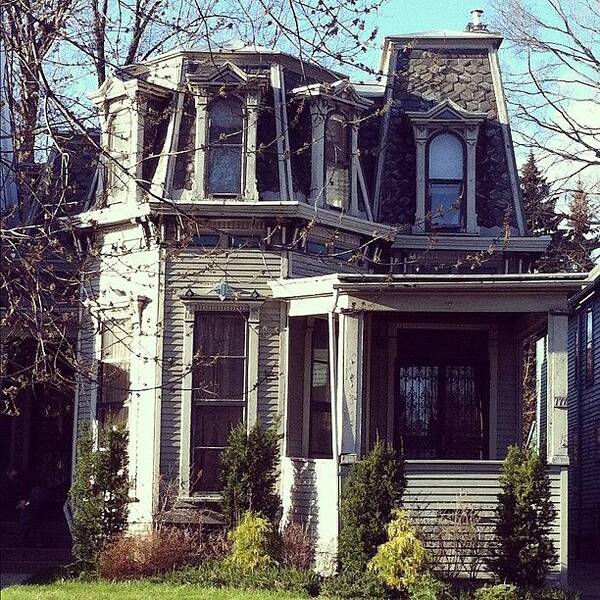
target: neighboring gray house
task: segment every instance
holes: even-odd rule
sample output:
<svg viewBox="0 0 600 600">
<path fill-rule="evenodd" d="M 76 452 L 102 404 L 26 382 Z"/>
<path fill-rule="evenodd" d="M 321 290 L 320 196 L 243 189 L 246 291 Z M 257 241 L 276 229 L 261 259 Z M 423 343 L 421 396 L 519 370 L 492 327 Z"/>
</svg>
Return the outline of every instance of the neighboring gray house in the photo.
<svg viewBox="0 0 600 600">
<path fill-rule="evenodd" d="M 572 299 L 573 312 L 569 321 L 569 449 L 570 463 L 569 486 L 569 512 L 571 556 L 578 559 L 600 561 L 600 267 L 596 267 L 590 274 L 588 285 Z"/>
<path fill-rule="evenodd" d="M 218 458 L 234 423 L 279 422 L 283 432 L 280 487 L 286 519 L 305 519 L 318 535 L 318 568 L 329 569 L 336 552 L 341 471 L 371 448 L 378 435 L 403 446 L 408 462 L 408 489 L 404 500 L 418 518 L 434 518 L 463 501 L 489 519 L 498 491 L 498 472 L 508 446 L 520 442 L 520 351 L 522 339 L 539 329 L 547 333 L 548 445 L 553 497 L 559 513 L 553 533 L 560 556 L 558 571 L 567 573 L 567 301 L 582 283 L 582 274 L 532 274 L 532 266 L 549 241 L 526 232 L 497 52 L 503 38 L 476 24 L 466 32 L 439 32 L 389 37 L 385 39 L 379 83 L 354 85 L 343 75 L 285 54 L 254 46 L 228 45 L 218 50 L 177 51 L 125 68 L 92 95 L 102 116 L 106 155 L 97 206 L 79 218 L 79 230 L 97 252 L 81 288 L 86 307 L 79 349 L 89 375 L 82 372 L 78 388 L 77 423 L 118 416 L 129 424 L 132 487 L 131 527 L 149 527 L 160 503 L 161 481 L 176 481 L 177 505 L 191 519 L 199 508 L 219 508 Z"/>
</svg>

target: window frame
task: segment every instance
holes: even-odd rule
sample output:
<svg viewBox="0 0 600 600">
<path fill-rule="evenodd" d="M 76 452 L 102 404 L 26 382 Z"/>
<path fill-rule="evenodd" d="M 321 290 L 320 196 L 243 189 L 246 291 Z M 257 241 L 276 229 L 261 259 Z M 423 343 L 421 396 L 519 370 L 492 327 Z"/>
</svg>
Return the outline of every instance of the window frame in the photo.
<svg viewBox="0 0 600 600">
<path fill-rule="evenodd" d="M 467 167 L 467 145 L 463 136 L 453 129 L 445 128 L 434 131 L 428 138 L 425 147 L 425 198 L 426 230 L 431 231 L 435 231 L 462 232 L 466 230 L 467 210 L 467 178 L 468 174 Z M 435 139 L 443 135 L 451 135 L 459 141 L 462 151 L 462 180 L 450 179 L 432 179 L 430 176 L 430 156 L 431 145 Z M 455 226 L 444 224 L 438 225 L 434 223 L 434 216 L 432 213 L 432 201 L 431 186 L 432 182 L 439 184 L 455 184 L 460 181 L 461 185 L 459 219 L 459 224 Z"/>
<path fill-rule="evenodd" d="M 324 120 L 323 164 L 323 192 L 324 202 L 327 207 L 335 210 L 348 211 L 353 203 L 352 193 L 353 165 L 353 126 L 351 121 L 347 114 L 336 108 L 328 112 Z M 328 126 L 331 120 L 339 116 L 343 124 L 346 139 L 347 165 L 339 171 L 346 171 L 348 193 L 342 200 L 342 204 L 330 202 L 328 192 L 330 184 L 328 177 L 328 166 L 334 163 L 328 157 L 328 143 L 332 143 L 328 137 Z"/>
<path fill-rule="evenodd" d="M 223 451 L 226 446 L 204 445 L 197 443 L 194 438 L 194 432 L 196 428 L 196 411 L 201 412 L 202 407 L 229 407 L 241 409 L 241 418 L 239 423 L 247 422 L 248 370 L 248 352 L 249 348 L 248 339 L 249 327 L 248 322 L 249 314 L 245 311 L 210 311 L 196 310 L 194 314 L 194 354 L 193 359 L 194 363 L 192 376 L 193 384 L 191 406 L 190 457 L 190 472 L 194 474 L 196 470 L 195 461 L 195 455 L 197 451 Z M 243 326 L 243 355 L 226 357 L 230 359 L 235 360 L 243 359 L 241 398 L 223 398 L 195 397 L 197 390 L 197 384 L 194 380 L 196 376 L 197 362 L 200 358 L 199 351 L 196 347 L 199 332 L 198 328 L 202 329 L 202 319 L 208 316 L 217 315 L 221 317 L 228 315 L 238 315 L 244 319 Z M 219 489 L 203 489 L 198 483 L 191 481 L 190 486 L 191 495 L 218 493 Z M 231 379 L 230 372 L 226 378 Z M 217 358 L 213 355 L 205 355 L 210 357 Z"/>
<path fill-rule="evenodd" d="M 205 110 L 206 111 L 205 122 L 203 162 L 204 166 L 202 187 L 206 198 L 226 198 L 241 199 L 244 195 L 246 176 L 246 163 L 248 135 L 248 109 L 246 99 L 234 93 L 229 93 L 224 96 L 214 95 L 208 100 Z M 235 193 L 225 192 L 213 192 L 208 189 L 209 181 L 209 165 L 211 149 L 225 147 L 240 148 L 240 180 L 239 191 Z M 236 101 L 241 109 L 241 116 L 242 128 L 240 134 L 240 143 L 228 144 L 221 141 L 216 143 L 210 141 L 211 133 L 211 110 L 214 105 L 228 99 L 232 99 Z"/>
<path fill-rule="evenodd" d="M 258 391 L 259 379 L 258 366 L 259 350 L 260 308 L 263 302 L 259 300 L 227 300 L 221 301 L 211 297 L 186 294 L 179 297 L 185 309 L 183 328 L 184 341 L 181 386 L 182 390 L 179 459 L 179 498 L 190 501 L 220 501 L 221 492 L 193 492 L 190 483 L 192 471 L 192 429 L 194 338 L 195 314 L 199 312 L 242 312 L 247 314 L 246 333 L 245 402 L 245 423 L 249 430 L 258 420 Z"/>
<path fill-rule="evenodd" d="M 105 426 L 110 422 L 99 418 L 100 411 L 108 409 L 108 414 L 115 414 L 112 409 L 121 405 L 117 412 L 123 412 L 123 419 L 117 420 L 127 428 L 129 421 L 129 409 L 131 401 L 131 381 L 133 350 L 133 326 L 132 319 L 125 315 L 116 315 L 109 318 L 105 315 L 98 323 L 98 330 L 97 339 L 98 343 L 97 362 L 97 381 L 93 415 L 94 422 L 98 428 Z M 127 365 L 127 374 L 128 388 L 122 403 L 118 401 L 103 401 L 105 383 L 104 379 L 105 365 Z M 128 343 L 121 339 L 114 343 L 125 344 L 128 351 L 127 360 L 108 358 L 104 358 L 104 333 L 107 323 L 119 328 L 128 339 Z"/>
<path fill-rule="evenodd" d="M 592 306 L 588 306 L 585 311 L 584 316 L 585 335 L 582 340 L 584 345 L 582 354 L 583 362 L 584 383 L 585 387 L 589 387 L 593 385 L 594 381 L 595 362 L 595 358 L 594 354 L 595 350 L 594 337 L 594 312 Z"/>
</svg>

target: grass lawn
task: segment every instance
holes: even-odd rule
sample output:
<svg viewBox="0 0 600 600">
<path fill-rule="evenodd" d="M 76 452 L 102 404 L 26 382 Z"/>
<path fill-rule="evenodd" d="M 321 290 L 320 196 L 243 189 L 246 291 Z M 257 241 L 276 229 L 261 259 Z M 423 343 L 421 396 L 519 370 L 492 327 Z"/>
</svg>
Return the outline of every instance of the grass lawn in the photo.
<svg viewBox="0 0 600 600">
<path fill-rule="evenodd" d="M 121 583 L 89 582 L 68 582 L 45 585 L 31 585 L 11 587 L 2 591 L 2 600 L 181 600 L 300 600 L 301 596 L 291 594 L 262 591 L 246 591 L 231 589 L 214 589 L 191 586 L 182 586 L 166 584 L 153 584 L 141 582 Z"/>
</svg>

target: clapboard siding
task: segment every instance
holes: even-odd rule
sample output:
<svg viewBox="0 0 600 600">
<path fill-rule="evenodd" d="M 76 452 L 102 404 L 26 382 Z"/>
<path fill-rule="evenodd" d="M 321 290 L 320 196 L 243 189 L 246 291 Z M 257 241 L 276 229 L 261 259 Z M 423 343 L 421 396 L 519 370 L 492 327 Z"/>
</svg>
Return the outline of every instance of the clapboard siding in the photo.
<svg viewBox="0 0 600 600">
<path fill-rule="evenodd" d="M 248 297 L 255 289 L 261 299 L 270 297 L 269 280 L 277 279 L 281 272 L 281 259 L 280 254 L 258 250 L 216 250 L 208 252 L 198 248 L 188 248 L 167 254 L 165 268 L 165 320 L 163 350 L 163 385 L 161 407 L 161 472 L 168 476 L 175 476 L 179 470 L 183 361 L 185 309 L 180 297 L 190 288 L 194 294 L 218 300 L 215 288 L 225 280 L 242 297 Z M 258 417 L 268 425 L 279 412 L 279 383 L 280 303 L 266 301 L 262 306 L 260 314 L 259 335 L 259 352 Z"/>
<path fill-rule="evenodd" d="M 323 574 L 329 574 L 335 569 L 335 558 L 337 550 L 338 521 L 337 508 L 337 467 L 333 459 L 308 459 L 283 457 L 281 466 L 280 489 L 283 508 L 283 516 L 282 523 L 297 522 L 307 526 L 315 538 L 315 561 L 317 570 Z"/>
<path fill-rule="evenodd" d="M 315 256 L 291 251 L 289 254 L 289 277 L 295 278 L 308 277 L 334 273 L 367 273 L 369 269 L 365 266 L 361 267 L 344 261 L 325 256 Z"/>
<path fill-rule="evenodd" d="M 600 298 L 597 294 L 579 307 L 571 317 L 569 324 L 569 450 L 570 454 L 569 509 L 571 546 L 573 555 L 585 559 L 595 556 L 600 556 L 600 442 L 599 438 L 600 426 Z M 594 380 L 591 385 L 586 383 L 585 374 L 586 312 L 592 308 L 593 323 Z M 576 352 L 576 331 L 579 327 L 580 347 Z"/>
<path fill-rule="evenodd" d="M 407 486 L 403 498 L 403 506 L 410 511 L 411 518 L 433 551 L 438 543 L 432 535 L 441 516 L 446 516 L 454 510 L 466 508 L 476 513 L 483 540 L 489 540 L 492 533 L 497 496 L 500 491 L 499 479 L 501 461 L 406 461 Z M 323 543 L 328 549 L 332 546 L 331 537 L 333 530 L 329 524 L 325 533 L 322 529 L 326 521 L 338 518 L 332 510 L 335 505 L 335 480 L 337 476 L 332 460 L 316 460 L 296 458 L 284 458 L 282 464 L 282 496 L 286 518 L 290 520 L 297 519 L 310 525 L 318 536 L 326 535 L 325 539 L 316 541 L 319 549 Z M 551 497 L 557 511 L 556 520 L 550 532 L 557 551 L 560 552 L 561 538 L 561 467 L 550 466 Z M 482 546 L 480 560 L 489 555 Z M 326 493 L 331 494 L 328 501 L 324 502 Z M 343 472 L 348 473 L 348 467 L 344 467 Z"/>
<path fill-rule="evenodd" d="M 498 374 L 497 411 L 497 458 L 501 459 L 505 457 L 509 445 L 513 445 L 519 442 L 518 408 L 519 400 L 519 393 L 517 385 L 518 375 L 518 368 L 517 361 L 518 355 L 517 344 L 510 330 L 506 332 L 502 328 L 498 340 Z"/>
</svg>

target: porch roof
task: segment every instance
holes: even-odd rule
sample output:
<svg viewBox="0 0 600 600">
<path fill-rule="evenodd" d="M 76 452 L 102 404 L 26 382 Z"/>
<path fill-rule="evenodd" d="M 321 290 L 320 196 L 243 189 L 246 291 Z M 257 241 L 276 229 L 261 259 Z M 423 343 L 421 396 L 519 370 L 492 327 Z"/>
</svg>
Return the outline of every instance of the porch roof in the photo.
<svg viewBox="0 0 600 600">
<path fill-rule="evenodd" d="M 293 279 L 280 279 L 269 282 L 274 298 L 289 301 L 289 316 L 295 316 L 343 312 L 347 310 L 372 311 L 449 312 L 544 312 L 568 309 L 568 297 L 578 291 L 585 282 L 586 273 L 557 273 L 553 274 L 509 274 L 505 275 L 457 274 L 407 275 L 339 274 Z"/>
</svg>

